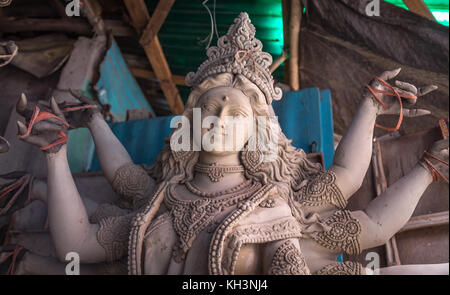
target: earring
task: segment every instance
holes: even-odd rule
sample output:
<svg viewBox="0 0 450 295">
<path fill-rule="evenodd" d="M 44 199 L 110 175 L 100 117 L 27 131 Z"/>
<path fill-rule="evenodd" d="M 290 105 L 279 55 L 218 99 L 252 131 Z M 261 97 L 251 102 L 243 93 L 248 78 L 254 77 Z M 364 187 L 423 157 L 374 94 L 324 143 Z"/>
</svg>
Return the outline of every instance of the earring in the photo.
<svg viewBox="0 0 450 295">
<path fill-rule="evenodd" d="M 242 151 L 240 156 L 243 166 L 247 169 L 252 173 L 255 173 L 260 171 L 263 165 L 264 156 L 262 152 L 257 148 L 254 150 L 249 150 L 249 145 L 248 142 Z"/>
</svg>

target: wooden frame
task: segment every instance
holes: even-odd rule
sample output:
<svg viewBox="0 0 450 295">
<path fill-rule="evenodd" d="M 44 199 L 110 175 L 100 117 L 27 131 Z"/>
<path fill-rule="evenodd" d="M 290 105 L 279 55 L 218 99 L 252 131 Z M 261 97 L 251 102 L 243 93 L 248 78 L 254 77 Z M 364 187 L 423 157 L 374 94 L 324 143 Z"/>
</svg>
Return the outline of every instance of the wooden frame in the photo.
<svg viewBox="0 0 450 295">
<path fill-rule="evenodd" d="M 144 0 L 124 0 L 124 2 L 130 15 L 133 25 L 139 34 L 143 33 L 140 42 L 144 49 L 149 60 L 156 78 L 160 81 L 161 88 L 169 104 L 171 111 L 175 114 L 181 114 L 184 110 L 184 106 L 174 80 L 157 35 L 175 0 L 160 0 L 151 19 Z"/>
<path fill-rule="evenodd" d="M 437 22 L 435 18 L 424 1 L 425 0 L 403 0 L 404 4 L 413 12 L 431 20 L 435 22 Z"/>
</svg>

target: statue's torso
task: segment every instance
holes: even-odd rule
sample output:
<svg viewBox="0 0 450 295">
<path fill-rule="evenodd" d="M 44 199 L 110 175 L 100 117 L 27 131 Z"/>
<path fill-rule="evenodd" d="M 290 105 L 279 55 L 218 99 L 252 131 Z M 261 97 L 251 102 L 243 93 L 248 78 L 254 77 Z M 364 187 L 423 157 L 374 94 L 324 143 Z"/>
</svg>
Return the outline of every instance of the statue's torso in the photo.
<svg viewBox="0 0 450 295">
<path fill-rule="evenodd" d="M 144 273 L 149 274 L 207 274 L 211 272 L 209 262 L 211 254 L 211 243 L 220 243 L 220 235 L 216 233 L 218 226 L 235 214 L 240 204 L 251 199 L 263 186 L 259 184 L 255 184 L 238 194 L 223 198 L 220 197 L 216 199 L 193 198 L 181 184 L 168 189 L 165 196 L 164 208 L 148 228 L 144 241 Z M 263 240 L 269 241 L 277 239 L 276 235 L 263 237 L 264 234 L 259 234 L 254 231 L 264 230 L 264 226 L 271 225 L 275 219 L 285 223 L 289 218 L 294 222 L 289 206 L 280 198 L 275 196 L 270 196 L 267 201 L 263 201 L 248 215 L 238 220 L 233 231 L 228 234 L 225 240 L 230 246 L 224 247 L 222 258 L 232 266 L 234 274 L 255 274 L 262 273 L 262 251 L 263 243 L 256 243 L 239 239 L 256 235 Z M 247 230 L 247 235 L 241 232 Z"/>
</svg>

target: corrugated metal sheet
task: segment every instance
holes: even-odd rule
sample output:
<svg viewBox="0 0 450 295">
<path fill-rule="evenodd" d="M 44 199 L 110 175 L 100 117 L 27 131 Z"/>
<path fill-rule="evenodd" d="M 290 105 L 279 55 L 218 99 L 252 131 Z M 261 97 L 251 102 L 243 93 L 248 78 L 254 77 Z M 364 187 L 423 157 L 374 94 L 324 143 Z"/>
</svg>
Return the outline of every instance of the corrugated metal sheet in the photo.
<svg viewBox="0 0 450 295">
<path fill-rule="evenodd" d="M 184 75 L 191 71 L 196 70 L 199 65 L 203 62 L 206 56 L 206 47 L 207 43 L 200 43 L 211 33 L 211 24 L 210 17 L 206 9 L 202 5 L 203 0 L 185 1 L 180 0 L 175 2 L 169 14 L 158 35 L 163 47 L 168 62 L 174 74 Z M 218 35 L 221 36 L 225 34 L 230 26 L 241 11 L 245 11 L 249 13 L 251 19 L 256 28 L 256 37 L 263 42 L 263 50 L 270 53 L 275 58 L 281 54 L 283 46 L 283 28 L 281 0 L 276 1 L 272 0 L 248 0 L 244 1 L 236 0 L 209 0 L 207 4 L 211 11 L 214 12 L 214 2 L 216 2 L 215 9 L 216 20 Z M 146 0 L 151 14 L 159 0 Z M 279 79 L 283 79 L 283 67 L 281 67 L 275 72 L 275 76 Z M 215 35 L 211 45 L 216 45 L 217 39 Z"/>
<path fill-rule="evenodd" d="M 447 0 L 424 0 L 425 3 L 428 7 L 438 22 L 443 25 L 448 26 L 449 26 L 449 1 Z M 404 3 L 403 0 L 385 0 L 385 1 L 408 10 L 408 9 Z"/>
</svg>

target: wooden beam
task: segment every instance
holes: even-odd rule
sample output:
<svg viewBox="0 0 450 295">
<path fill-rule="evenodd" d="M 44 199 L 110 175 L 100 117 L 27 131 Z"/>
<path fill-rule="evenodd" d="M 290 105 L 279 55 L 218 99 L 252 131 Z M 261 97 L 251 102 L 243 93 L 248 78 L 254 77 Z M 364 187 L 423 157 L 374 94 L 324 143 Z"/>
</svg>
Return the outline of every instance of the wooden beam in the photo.
<svg viewBox="0 0 450 295">
<path fill-rule="evenodd" d="M 173 5 L 176 0 L 160 0 L 153 14 L 144 31 L 140 40 L 141 45 L 145 47 L 150 45 L 154 38 L 158 33 L 163 24 Z"/>
<path fill-rule="evenodd" d="M 89 23 L 85 19 L 79 18 L 51 19 L 35 19 L 31 18 L 23 19 L 16 19 L 12 17 L 8 17 L 4 18 L 0 18 L 0 33 L 7 33 L 30 32 L 68 32 L 75 33 L 79 35 L 89 35 L 92 33 L 92 29 Z"/>
<path fill-rule="evenodd" d="M 409 10 L 426 18 L 435 22 L 437 22 L 435 18 L 424 1 L 422 0 L 402 0 L 405 4 L 409 9 Z"/>
<path fill-rule="evenodd" d="M 136 67 L 129 66 L 130 71 L 135 77 L 144 79 L 148 79 L 157 80 L 156 74 L 154 72 L 147 69 Z M 187 86 L 185 80 L 185 76 L 179 75 L 172 75 L 173 81 L 178 85 Z"/>
<path fill-rule="evenodd" d="M 138 35 L 137 34 L 133 27 L 132 27 L 124 22 L 125 21 L 119 20 L 105 19 L 104 22 L 107 31 L 111 31 L 111 32 L 114 36 L 121 37 L 135 37 Z"/>
<path fill-rule="evenodd" d="M 290 47 L 289 52 L 290 56 L 289 63 L 289 85 L 293 91 L 300 90 L 299 75 L 299 43 L 300 25 L 302 13 L 302 6 L 299 0 L 291 0 L 291 10 L 289 28 L 289 39 Z"/>
<path fill-rule="evenodd" d="M 161 88 L 168 102 L 171 109 L 174 114 L 180 114 L 184 111 L 184 106 L 177 88 L 172 76 L 171 72 L 158 37 L 155 35 L 152 42 L 149 44 L 143 44 L 147 56 L 152 66 L 152 68 L 157 78 L 160 82 Z M 144 29 L 151 20 L 145 3 L 143 0 L 124 0 L 134 26 L 139 33 Z"/>
<path fill-rule="evenodd" d="M 449 224 L 449 211 L 446 211 L 442 212 L 424 215 L 412 217 L 407 223 L 398 233 L 413 230 L 432 227 Z"/>
<path fill-rule="evenodd" d="M 141 34 L 143 30 L 148 23 L 150 19 L 150 15 L 149 15 L 147 7 L 144 1 L 142 0 L 124 0 L 125 5 L 130 15 L 132 22 L 133 25 L 139 34 Z"/>
<path fill-rule="evenodd" d="M 50 4 L 53 6 L 60 16 L 62 18 L 68 18 L 68 14 L 67 16 L 66 11 L 64 4 L 63 6 L 63 3 L 58 0 L 49 0 Z"/>
</svg>

